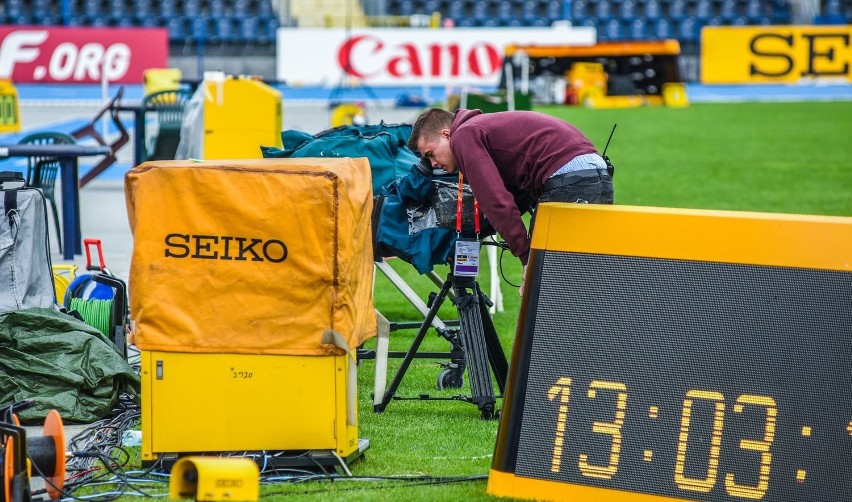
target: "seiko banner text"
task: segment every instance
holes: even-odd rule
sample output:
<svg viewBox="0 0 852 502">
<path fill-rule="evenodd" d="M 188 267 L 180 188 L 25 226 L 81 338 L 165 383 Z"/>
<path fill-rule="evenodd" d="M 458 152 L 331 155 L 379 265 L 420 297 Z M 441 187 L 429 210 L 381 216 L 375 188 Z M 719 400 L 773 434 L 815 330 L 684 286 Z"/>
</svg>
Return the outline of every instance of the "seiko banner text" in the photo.
<svg viewBox="0 0 852 502">
<path fill-rule="evenodd" d="M 110 82 L 137 83 L 143 81 L 143 73 L 146 68 L 164 67 L 168 65 L 168 31 L 162 28 L 142 29 L 123 28 L 119 29 L 105 28 L 90 29 L 37 26 L 1 26 L 0 31 L 0 79 L 11 79 L 17 83 L 53 82 L 58 83 L 100 83 L 104 78 Z"/>
<path fill-rule="evenodd" d="M 851 80 L 850 63 L 852 59 L 852 29 L 849 25 L 835 26 L 783 26 L 761 27 L 707 27 L 702 30 L 701 59 L 701 79 L 703 83 L 717 84 L 760 83 L 774 82 L 785 83 L 816 79 Z"/>
<path fill-rule="evenodd" d="M 563 45 L 591 45 L 595 43 L 596 31 L 590 27 L 566 28 L 485 29 L 366 29 L 362 30 L 286 28 L 278 29 L 277 77 L 296 85 L 336 85 L 343 78 L 356 79 L 371 85 L 494 85 L 498 83 L 505 47 L 510 44 Z"/>
</svg>

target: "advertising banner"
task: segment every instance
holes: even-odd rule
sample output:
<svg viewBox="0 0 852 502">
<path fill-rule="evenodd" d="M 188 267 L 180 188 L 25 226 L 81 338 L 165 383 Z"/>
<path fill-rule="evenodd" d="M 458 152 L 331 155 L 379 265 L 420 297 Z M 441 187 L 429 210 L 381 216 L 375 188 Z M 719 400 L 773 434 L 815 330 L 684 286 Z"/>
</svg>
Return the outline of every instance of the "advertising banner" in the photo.
<svg viewBox="0 0 852 502">
<path fill-rule="evenodd" d="M 168 66 L 168 30 L 161 28 L 145 29 L 123 28 L 78 28 L 35 26 L 0 26 L 0 79 L 10 79 L 17 83 L 100 83 L 104 77 L 110 82 L 129 83 L 142 83 L 143 71 L 148 68 Z"/>
<path fill-rule="evenodd" d="M 474 85 L 495 86 L 499 80 L 505 46 L 510 44 L 531 45 L 594 45 L 597 31 L 591 27 L 558 27 L 548 28 L 467 29 L 463 28 L 441 29 L 309 29 L 279 28 L 277 38 L 277 78 L 293 85 L 335 85 L 343 79 L 353 79 L 367 85 Z"/>
<path fill-rule="evenodd" d="M 852 80 L 850 65 L 852 61 L 852 26 L 847 25 L 831 26 L 771 26 L 749 27 L 706 27 L 702 29 L 701 56 L 701 81 L 706 84 L 778 83 L 791 83 L 816 80 Z"/>
</svg>

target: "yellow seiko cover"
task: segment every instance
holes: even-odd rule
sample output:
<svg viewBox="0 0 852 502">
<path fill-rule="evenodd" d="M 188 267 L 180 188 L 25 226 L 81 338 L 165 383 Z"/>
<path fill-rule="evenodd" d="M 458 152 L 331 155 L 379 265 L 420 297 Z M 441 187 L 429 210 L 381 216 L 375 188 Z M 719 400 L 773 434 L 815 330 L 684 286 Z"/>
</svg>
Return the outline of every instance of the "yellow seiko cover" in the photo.
<svg viewBox="0 0 852 502">
<path fill-rule="evenodd" d="M 153 161 L 136 166 L 125 177 L 125 191 L 129 221 L 134 240 L 129 286 L 131 314 L 135 321 L 134 340 L 139 349 L 177 352 L 300 355 L 338 355 L 344 352 L 329 341 L 328 330 L 341 334 L 351 350 L 377 333 L 372 294 L 373 264 L 371 237 L 372 188 L 370 167 L 367 158 L 302 158 L 205 161 Z"/>
</svg>

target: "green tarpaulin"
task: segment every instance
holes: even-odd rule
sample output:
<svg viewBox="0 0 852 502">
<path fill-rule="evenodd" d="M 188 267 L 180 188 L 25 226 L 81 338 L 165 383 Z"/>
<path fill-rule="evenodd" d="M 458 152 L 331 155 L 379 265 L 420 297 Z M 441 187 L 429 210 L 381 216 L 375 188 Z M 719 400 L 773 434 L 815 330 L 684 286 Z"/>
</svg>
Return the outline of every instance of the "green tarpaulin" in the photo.
<svg viewBox="0 0 852 502">
<path fill-rule="evenodd" d="M 68 315 L 44 307 L 0 313 L 0 408 L 24 400 L 32 400 L 34 405 L 17 413 L 23 423 L 41 423 L 50 409 L 57 409 L 65 421 L 86 423 L 104 418 L 113 410 L 122 392 L 138 395 L 139 377 L 106 337 L 98 330 Z"/>
</svg>

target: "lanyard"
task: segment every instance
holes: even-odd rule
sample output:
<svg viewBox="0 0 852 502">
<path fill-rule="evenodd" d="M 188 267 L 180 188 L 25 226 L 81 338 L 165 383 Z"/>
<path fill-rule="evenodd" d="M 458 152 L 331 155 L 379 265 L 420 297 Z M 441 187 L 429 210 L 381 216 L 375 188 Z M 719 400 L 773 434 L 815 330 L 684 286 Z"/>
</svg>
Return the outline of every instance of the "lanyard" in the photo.
<svg viewBox="0 0 852 502">
<path fill-rule="evenodd" d="M 456 228 L 458 237 L 461 237 L 463 206 L 463 174 L 459 170 L 458 183 L 458 198 L 457 203 Z M 476 235 L 478 241 L 481 228 L 480 227 L 479 205 L 477 200 L 474 196 L 474 227 Z"/>
</svg>

